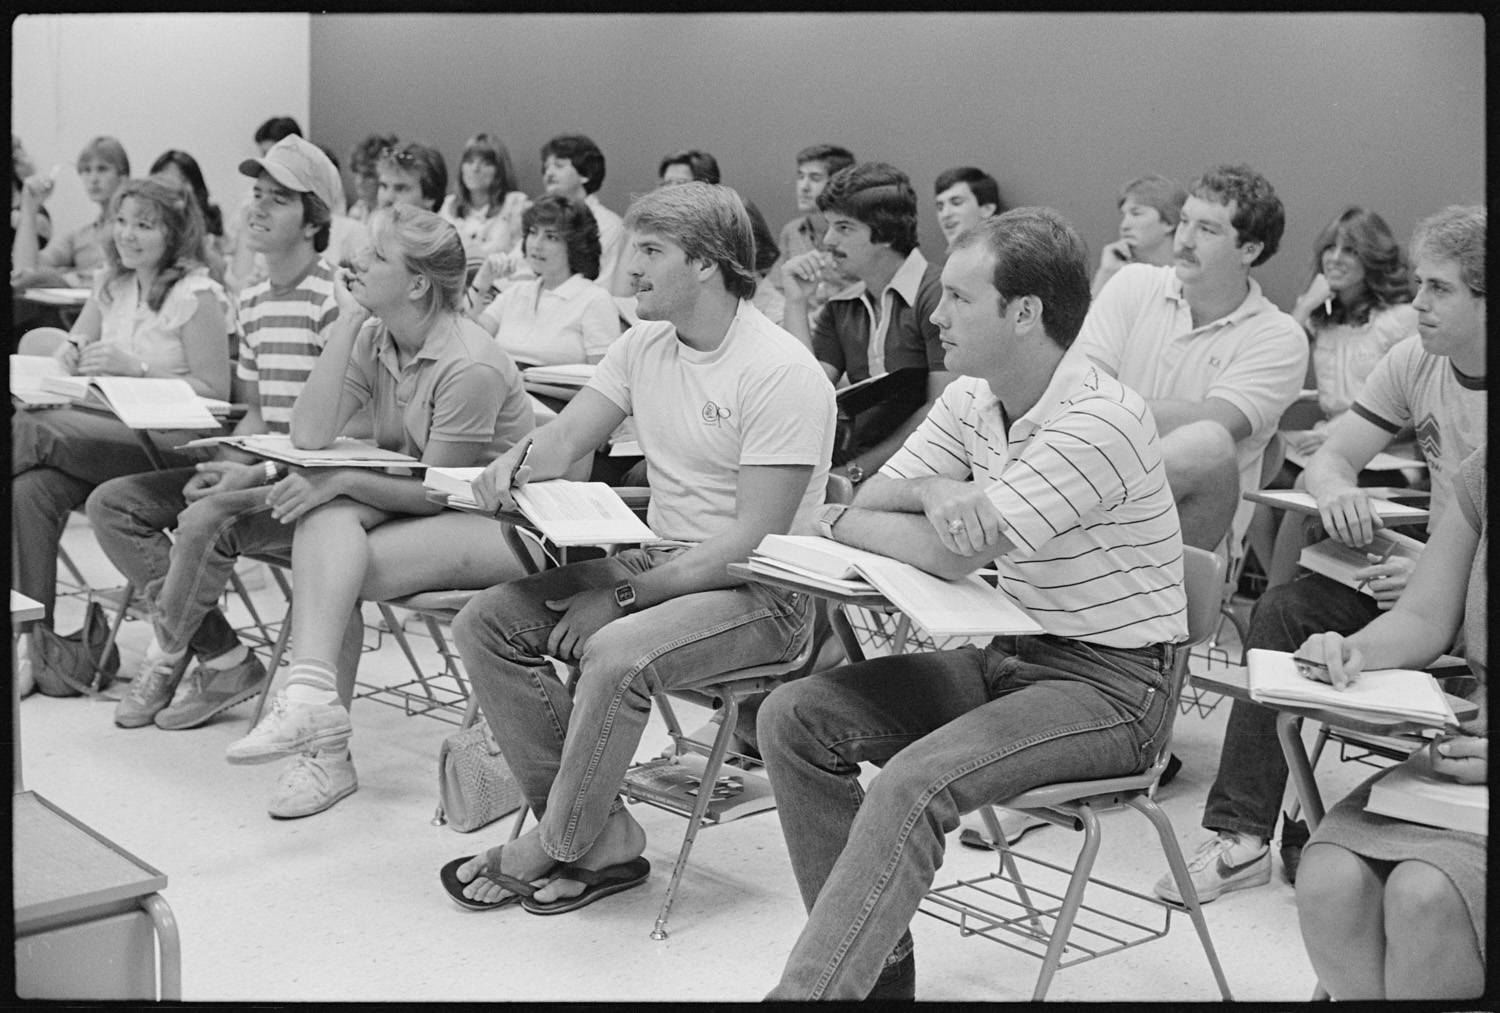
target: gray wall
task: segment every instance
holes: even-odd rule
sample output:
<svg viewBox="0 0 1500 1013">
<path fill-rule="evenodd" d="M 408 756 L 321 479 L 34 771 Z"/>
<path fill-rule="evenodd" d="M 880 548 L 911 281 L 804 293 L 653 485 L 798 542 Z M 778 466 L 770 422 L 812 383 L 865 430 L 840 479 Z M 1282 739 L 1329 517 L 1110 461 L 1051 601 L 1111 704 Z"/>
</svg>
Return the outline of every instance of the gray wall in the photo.
<svg viewBox="0 0 1500 1013">
<path fill-rule="evenodd" d="M 715 153 L 728 183 L 758 203 L 775 228 L 795 213 L 792 187 L 794 151 L 818 140 L 841 142 L 862 158 L 889 161 L 909 173 L 922 199 L 921 241 L 930 258 L 944 249 L 930 206 L 932 179 L 946 166 L 977 163 L 997 177 L 1007 204 L 1052 204 L 1073 220 L 1095 251 L 1115 235 L 1114 193 L 1122 180 L 1153 170 L 1187 182 L 1214 162 L 1246 160 L 1268 176 L 1287 205 L 1288 229 L 1280 253 L 1258 271 L 1270 297 L 1287 306 L 1306 282 L 1312 242 L 1321 226 L 1347 202 L 1380 210 L 1404 239 L 1417 219 L 1444 204 L 1484 200 L 1484 24 L 1477 15 L 1283 14 L 897 14 L 427 15 L 314 15 L 311 34 L 311 134 L 341 154 L 377 128 L 438 146 L 453 165 L 467 136 L 482 129 L 499 133 L 509 147 L 527 193 L 540 190 L 538 148 L 557 132 L 587 132 L 605 151 L 608 167 L 601 199 L 623 214 L 631 196 L 654 186 L 657 160 L 669 151 L 697 146 Z"/>
</svg>

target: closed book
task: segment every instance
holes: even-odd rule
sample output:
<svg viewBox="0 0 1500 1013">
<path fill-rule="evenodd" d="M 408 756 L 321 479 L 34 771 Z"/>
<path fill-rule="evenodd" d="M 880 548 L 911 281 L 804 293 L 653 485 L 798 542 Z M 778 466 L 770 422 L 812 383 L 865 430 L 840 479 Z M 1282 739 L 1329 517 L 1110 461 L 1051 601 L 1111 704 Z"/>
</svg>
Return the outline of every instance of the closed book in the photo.
<svg viewBox="0 0 1500 1013">
<path fill-rule="evenodd" d="M 1373 784 L 1365 809 L 1369 812 L 1419 824 L 1488 836 L 1488 788 L 1486 784 L 1462 784 L 1432 773 L 1428 751 L 1423 749 L 1395 767 Z"/>
<path fill-rule="evenodd" d="M 424 487 L 448 497 L 451 506 L 478 506 L 477 500 L 473 492 L 472 483 L 483 471 L 483 467 L 431 467 L 425 470 L 423 481 Z"/>
<path fill-rule="evenodd" d="M 1378 529 L 1369 545 L 1363 549 L 1352 548 L 1330 538 L 1305 546 L 1299 556 L 1299 565 L 1363 593 L 1370 593 L 1362 581 L 1354 577 L 1354 572 L 1373 564 L 1367 554 L 1372 554 L 1387 559 L 1399 556 L 1415 561 L 1422 552 L 1423 544 L 1414 538 L 1384 529 Z"/>
</svg>

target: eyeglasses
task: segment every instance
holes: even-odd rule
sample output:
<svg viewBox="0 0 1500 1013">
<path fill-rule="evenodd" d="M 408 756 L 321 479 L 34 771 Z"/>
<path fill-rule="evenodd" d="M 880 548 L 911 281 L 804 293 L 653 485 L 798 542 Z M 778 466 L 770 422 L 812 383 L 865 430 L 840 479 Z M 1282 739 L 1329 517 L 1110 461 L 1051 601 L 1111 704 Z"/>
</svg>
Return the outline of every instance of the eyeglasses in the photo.
<svg viewBox="0 0 1500 1013">
<path fill-rule="evenodd" d="M 419 160 L 415 150 L 410 144 L 399 148 L 387 147 L 380 152 L 379 161 L 391 161 L 402 167 L 409 167 Z"/>
</svg>

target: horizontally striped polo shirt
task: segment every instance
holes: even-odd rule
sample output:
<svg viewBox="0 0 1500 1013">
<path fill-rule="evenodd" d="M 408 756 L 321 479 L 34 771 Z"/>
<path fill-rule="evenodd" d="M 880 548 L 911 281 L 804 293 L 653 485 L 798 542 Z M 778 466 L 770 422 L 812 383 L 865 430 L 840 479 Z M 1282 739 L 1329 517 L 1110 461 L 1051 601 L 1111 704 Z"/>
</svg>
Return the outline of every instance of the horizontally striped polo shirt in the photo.
<svg viewBox="0 0 1500 1013">
<path fill-rule="evenodd" d="M 339 313 L 334 292 L 334 268 L 320 256 L 306 274 L 285 289 L 274 288 L 266 279 L 241 292 L 237 327 L 239 354 L 237 374 L 242 383 L 256 383 L 262 416 L 270 433 L 289 433 L 292 409 L 328 336 L 328 330 Z"/>
<path fill-rule="evenodd" d="M 1007 426 L 1001 405 L 984 380 L 967 376 L 950 383 L 920 426 L 880 471 L 901 480 L 936 476 L 984 482 L 1015 547 L 994 561 L 1003 586 L 1051 635 L 1127 648 L 1186 639 L 1186 620 L 1180 524 L 1165 472 L 1155 423 L 1143 399 L 1095 366 L 1085 355 L 1066 353 L 1041 399 L 1027 413 Z"/>
</svg>

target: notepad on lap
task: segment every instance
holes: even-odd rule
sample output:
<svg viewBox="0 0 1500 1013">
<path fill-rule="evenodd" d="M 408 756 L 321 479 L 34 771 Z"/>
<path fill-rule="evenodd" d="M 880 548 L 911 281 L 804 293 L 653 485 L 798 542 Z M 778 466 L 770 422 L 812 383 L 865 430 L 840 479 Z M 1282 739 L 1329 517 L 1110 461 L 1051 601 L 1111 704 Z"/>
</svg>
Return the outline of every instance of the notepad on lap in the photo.
<svg viewBox="0 0 1500 1013">
<path fill-rule="evenodd" d="M 1392 769 L 1372 786 L 1365 811 L 1415 823 L 1488 836 L 1488 787 L 1484 784 L 1461 784 L 1432 774 L 1428 751 L 1423 749 Z"/>
<path fill-rule="evenodd" d="M 631 544 L 658 540 L 657 536 L 636 515 L 613 488 L 603 483 L 551 480 L 527 484 L 515 492 L 516 506 L 551 541 L 557 546 Z"/>
<path fill-rule="evenodd" d="M 187 381 L 180 378 L 148 378 L 101 376 L 44 376 L 41 381 L 42 391 L 66 396 L 77 402 L 93 402 L 113 413 L 128 427 L 138 429 L 215 429 L 220 425 L 210 410 L 210 403 L 199 397 Z M 229 408 L 227 402 L 214 402 L 224 409 Z"/>
<path fill-rule="evenodd" d="M 805 569 L 822 578 L 846 581 L 864 578 L 916 624 L 935 637 L 1043 633 L 1043 628 L 1000 590 L 973 573 L 959 580 L 946 580 L 927 573 L 905 562 L 815 536 L 773 535 L 764 538 L 750 559 L 752 567 L 783 562 L 787 573 L 795 577 L 797 568 Z"/>
<path fill-rule="evenodd" d="M 1261 703 L 1332 709 L 1380 717 L 1398 718 L 1437 728 L 1457 726 L 1457 720 L 1453 710 L 1433 677 L 1426 672 L 1401 669 L 1382 669 L 1361 671 L 1353 683 L 1341 690 L 1301 675 L 1291 653 L 1251 648 L 1247 657 L 1249 693 L 1252 699 Z"/>
<path fill-rule="evenodd" d="M 298 449 L 293 444 L 289 435 L 263 433 L 244 435 L 232 435 L 194 440 L 182 446 L 189 448 L 225 444 L 258 456 L 302 467 L 360 467 L 408 470 L 421 466 L 420 460 L 407 454 L 389 450 L 349 437 L 338 437 L 330 447 L 313 450 Z"/>
</svg>

